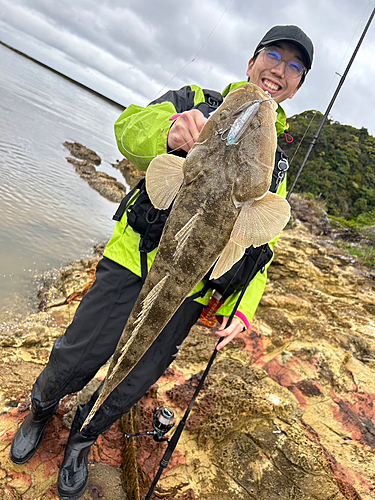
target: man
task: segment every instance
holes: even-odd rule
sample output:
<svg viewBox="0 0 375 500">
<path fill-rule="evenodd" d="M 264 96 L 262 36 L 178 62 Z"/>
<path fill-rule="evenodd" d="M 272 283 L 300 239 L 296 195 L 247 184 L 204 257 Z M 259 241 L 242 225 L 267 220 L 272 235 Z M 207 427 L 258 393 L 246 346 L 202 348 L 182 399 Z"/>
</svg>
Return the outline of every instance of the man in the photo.
<svg viewBox="0 0 375 500">
<path fill-rule="evenodd" d="M 48 364 L 35 382 L 32 393 L 32 409 L 15 436 L 10 451 L 11 459 L 18 464 L 24 464 L 32 457 L 42 442 L 47 425 L 54 414 L 62 397 L 83 388 L 113 353 L 142 286 L 142 282 L 156 254 L 158 242 L 167 214 L 161 214 L 160 220 L 164 222 L 147 229 L 141 228 L 152 207 L 143 185 L 119 207 L 115 217 L 117 221 L 114 233 L 98 266 L 96 282 L 81 303 L 71 324 L 64 335 L 55 342 Z M 83 495 L 88 483 L 87 461 L 90 448 L 97 438 L 134 405 L 165 371 L 176 355 L 179 348 L 210 299 L 213 288 L 220 289 L 220 284 L 203 280 L 185 301 L 148 351 L 127 377 L 108 398 L 85 429 L 79 432 L 81 426 L 97 398 L 98 390 L 86 405 L 79 407 L 72 427 L 58 481 L 58 494 L 61 499 L 78 499 Z M 168 92 L 145 108 L 132 105 L 127 108 L 116 123 L 115 128 L 119 149 L 141 170 L 146 170 L 151 159 L 160 153 L 171 152 L 184 156 L 192 148 L 210 113 L 216 109 L 230 91 L 246 82 L 231 83 L 222 94 L 192 86 Z M 304 32 L 296 26 L 276 26 L 268 31 L 256 48 L 247 68 L 248 80 L 269 93 L 278 104 L 295 95 L 311 68 L 313 56 L 313 44 Z M 244 329 L 248 328 L 265 288 L 266 272 L 257 272 L 268 265 L 273 253 L 268 249 L 268 258 L 261 262 L 255 258 L 256 250 L 249 248 L 244 267 L 255 275 L 248 288 L 231 324 L 226 326 L 243 284 L 237 274 L 233 272 L 228 283 L 232 285 L 231 294 L 217 313 L 224 318 L 218 334 L 225 338 L 218 348 L 222 348 Z M 281 166 L 282 153 L 278 152 L 275 168 L 275 177 L 271 189 L 285 196 L 286 184 Z M 284 110 L 279 105 L 276 126 L 278 136 L 287 129 Z M 275 246 L 277 238 L 269 245 Z"/>
</svg>

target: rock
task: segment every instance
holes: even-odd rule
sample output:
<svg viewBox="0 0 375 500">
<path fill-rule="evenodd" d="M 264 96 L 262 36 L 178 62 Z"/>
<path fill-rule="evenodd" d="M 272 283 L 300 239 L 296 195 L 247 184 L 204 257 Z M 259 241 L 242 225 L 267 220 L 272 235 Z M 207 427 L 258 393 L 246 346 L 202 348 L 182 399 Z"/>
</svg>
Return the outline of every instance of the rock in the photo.
<svg viewBox="0 0 375 500">
<path fill-rule="evenodd" d="M 292 194 L 290 198 L 291 212 L 291 223 L 303 223 L 306 228 L 315 234 L 328 235 L 332 233 L 332 228 L 327 214 L 321 206 L 315 200 L 309 200 L 295 194 Z"/>
<path fill-rule="evenodd" d="M 76 167 L 76 171 L 82 178 L 87 180 L 96 175 L 96 169 L 94 165 L 90 162 L 86 160 L 78 160 L 74 158 L 68 157 L 66 157 L 66 160 L 70 163 Z"/>
<path fill-rule="evenodd" d="M 299 224 L 284 233 L 276 249 L 275 260 L 269 271 L 269 283 L 250 331 L 239 336 L 219 354 L 199 399 L 193 410 L 169 467 L 162 476 L 157 488 L 157 495 L 167 498 L 222 499 L 335 499 L 368 500 L 375 496 L 374 461 L 375 439 L 375 415 L 372 405 L 375 389 L 375 321 L 373 305 L 375 301 L 375 283 L 365 269 L 361 269 L 340 250 L 323 237 L 312 234 L 305 224 Z M 135 410 L 124 424 L 136 430 L 150 429 L 152 422 L 152 409 L 163 404 L 173 406 L 181 416 L 188 406 L 201 373 L 214 347 L 214 342 L 208 329 L 196 325 L 170 368 L 140 403 L 138 419 Z M 132 488 L 128 492 L 131 498 L 144 498 L 165 449 L 144 437 L 137 444 L 125 457 L 133 456 Z"/>
<path fill-rule="evenodd" d="M 283 235 L 275 250 L 275 259 L 269 270 L 269 282 L 250 330 L 240 335 L 219 353 L 167 469 L 158 483 L 156 497 L 168 500 L 258 499 L 271 500 L 369 500 L 375 497 L 375 415 L 373 405 L 375 390 L 375 274 L 332 243 L 333 237 L 324 223 L 314 229 L 308 217 L 310 207 L 301 201 L 302 213 Z M 47 431 L 45 442 L 32 460 L 23 466 L 14 466 L 8 457 L 10 443 L 17 428 L 28 413 L 28 397 L 35 379 L 47 361 L 53 341 L 66 330 L 82 297 L 93 283 L 98 256 L 67 265 L 61 272 L 45 275 L 39 297 L 41 311 L 25 319 L 7 324 L 0 334 L 0 498 L 56 500 L 56 480 L 70 426 L 77 404 L 88 399 L 105 375 L 106 366 L 82 393 L 64 398 Z M 100 437 L 90 456 L 90 484 L 84 499 L 96 498 L 144 500 L 167 444 L 155 442 L 150 436 L 123 441 L 123 433 L 151 430 L 154 408 L 164 404 L 172 406 L 182 418 L 217 340 L 213 331 L 197 324 L 183 345 L 177 359 L 128 416 Z M 125 491 L 120 490 L 120 467 Z"/>
<path fill-rule="evenodd" d="M 82 178 L 86 180 L 92 188 L 99 192 L 104 198 L 119 204 L 126 194 L 126 189 L 124 185 L 116 180 L 115 178 L 105 173 L 96 171 L 95 165 L 99 165 L 101 161 L 100 157 L 93 151 L 78 143 L 71 143 L 67 141 L 63 144 L 71 153 L 76 158 L 66 157 L 67 161 L 75 166 L 75 170 L 80 176 Z"/>
<path fill-rule="evenodd" d="M 145 177 L 145 172 L 138 170 L 128 159 L 124 159 L 119 162 L 118 160 L 116 164 L 112 164 L 113 167 L 120 170 L 125 179 L 125 180 L 132 190 L 139 181 Z"/>
<path fill-rule="evenodd" d="M 92 257 L 73 262 L 62 268 L 45 273 L 42 277 L 38 292 L 38 306 L 40 310 L 46 310 L 67 304 L 76 300 L 80 300 L 86 292 L 92 285 L 95 279 L 95 272 L 98 261 L 103 252 L 103 246 L 98 247 L 98 252 Z"/>
<path fill-rule="evenodd" d="M 97 174 L 88 180 L 89 185 L 98 192 L 104 197 L 110 201 L 117 203 L 120 203 L 126 194 L 126 190 L 125 186 L 114 178 L 105 173 L 101 172 L 97 172 Z"/>
<path fill-rule="evenodd" d="M 10 444 L 18 427 L 28 413 L 22 407 L 0 415 L 1 428 L 6 431 L 1 435 L 0 458 L 0 499 L 12 498 L 26 500 L 57 500 L 56 485 L 59 468 L 61 464 L 69 431 L 63 427 L 62 421 L 64 410 L 62 402 L 57 414 L 53 418 L 47 429 L 43 444 L 30 461 L 22 466 L 16 466 L 9 460 L 9 452 Z M 89 463 L 90 475 L 88 489 L 83 499 L 94 499 L 101 498 L 110 500 L 115 498 L 120 500 L 126 498 L 122 489 L 119 469 L 121 462 L 122 434 L 116 424 L 110 430 L 103 434 L 93 446 L 89 456 Z"/>
<path fill-rule="evenodd" d="M 70 153 L 76 158 L 82 160 L 86 160 L 89 164 L 100 165 L 101 159 L 94 151 L 87 148 L 81 144 L 76 142 L 71 142 L 67 141 L 62 144 L 70 151 Z"/>
<path fill-rule="evenodd" d="M 119 468 L 100 463 L 93 463 L 89 465 L 89 478 L 90 478 L 87 492 L 82 498 L 82 500 L 95 500 L 100 499 L 127 500 L 121 482 L 121 474 Z"/>
<path fill-rule="evenodd" d="M 84 179 L 88 182 L 90 186 L 97 191 L 104 197 L 110 201 L 120 203 L 126 193 L 126 189 L 124 185 L 117 181 L 114 177 L 102 172 L 97 172 L 95 166 L 87 160 L 82 161 L 72 158 L 67 157 L 67 161 L 75 166 L 76 172 Z"/>
<path fill-rule="evenodd" d="M 270 379 L 264 370 L 251 363 L 251 356 L 243 357 L 242 347 L 232 345 L 229 351 L 220 353 L 220 358 L 211 370 L 208 383 L 203 390 L 168 468 L 159 482 L 156 495 L 171 500 L 176 498 L 213 499 L 229 500 L 234 497 L 240 499 L 318 499 L 327 498 L 344 499 L 327 460 L 322 454 L 321 449 L 311 438 L 301 418 L 298 401 L 291 392 Z M 174 386 L 170 376 L 164 376 L 158 381 L 157 388 L 150 391 L 140 403 L 140 416 L 122 423 L 130 431 L 132 422 L 136 422 L 135 429 L 142 423 L 140 430 L 145 431 L 151 425 L 152 407 L 163 404 L 173 406 L 182 415 L 189 403 L 197 383 L 195 376 Z M 141 438 L 133 454 L 137 456 L 138 481 L 131 491 L 127 491 L 130 498 L 143 499 L 150 485 L 150 479 L 158 468 L 165 446 L 151 442 L 149 438 Z M 182 348 L 189 359 L 193 360 L 196 342 L 200 341 L 209 353 L 214 350 L 215 340 L 207 335 L 202 337 L 202 328 L 195 327 Z M 178 358 L 172 367 L 179 372 L 184 372 L 185 363 Z M 128 468 L 124 468 L 124 483 L 129 485 Z M 249 340 L 243 335 L 241 344 L 250 345 Z"/>
</svg>

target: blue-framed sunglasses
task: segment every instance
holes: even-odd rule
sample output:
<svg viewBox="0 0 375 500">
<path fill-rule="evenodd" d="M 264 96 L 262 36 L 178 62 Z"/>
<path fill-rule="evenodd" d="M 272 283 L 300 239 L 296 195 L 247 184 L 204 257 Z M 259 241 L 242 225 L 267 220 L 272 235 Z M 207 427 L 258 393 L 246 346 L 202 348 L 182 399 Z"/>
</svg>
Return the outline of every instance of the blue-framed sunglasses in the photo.
<svg viewBox="0 0 375 500">
<path fill-rule="evenodd" d="M 302 74 L 306 74 L 306 70 L 305 66 L 301 63 L 292 59 L 291 61 L 283 61 L 286 63 L 285 68 L 285 73 L 287 77 L 292 78 L 299 78 Z M 269 67 L 275 67 L 279 65 L 283 60 L 281 54 L 275 49 L 268 49 L 265 47 L 258 52 L 263 52 L 264 62 Z"/>
</svg>

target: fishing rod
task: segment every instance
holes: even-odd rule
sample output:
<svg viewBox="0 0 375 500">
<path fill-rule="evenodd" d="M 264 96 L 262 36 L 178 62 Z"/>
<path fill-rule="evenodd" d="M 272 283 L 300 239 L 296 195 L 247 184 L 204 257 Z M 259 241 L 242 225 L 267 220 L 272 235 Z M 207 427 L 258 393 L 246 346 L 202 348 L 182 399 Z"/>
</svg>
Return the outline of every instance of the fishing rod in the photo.
<svg viewBox="0 0 375 500">
<path fill-rule="evenodd" d="M 374 8 L 366 25 L 349 62 L 343 74 L 340 79 L 339 83 L 333 96 L 327 108 L 320 125 L 312 141 L 300 168 L 289 191 L 286 199 L 289 200 L 289 199 L 300 176 L 305 166 L 313 148 L 315 145 L 323 127 L 327 119 L 333 105 L 342 87 L 348 73 L 357 54 L 365 36 L 374 17 L 375 13 L 375 8 Z"/>
</svg>

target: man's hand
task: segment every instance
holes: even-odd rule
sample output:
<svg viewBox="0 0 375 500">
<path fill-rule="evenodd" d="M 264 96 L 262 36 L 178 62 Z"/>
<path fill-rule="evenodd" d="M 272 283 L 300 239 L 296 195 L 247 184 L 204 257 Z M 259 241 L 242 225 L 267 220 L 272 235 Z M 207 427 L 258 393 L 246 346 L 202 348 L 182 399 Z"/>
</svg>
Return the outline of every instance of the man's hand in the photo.
<svg viewBox="0 0 375 500">
<path fill-rule="evenodd" d="M 181 115 L 173 124 L 170 129 L 167 142 L 170 149 L 175 150 L 183 150 L 187 152 L 193 147 L 198 137 L 206 122 L 204 115 L 198 109 L 192 109 L 181 114 Z"/>
<path fill-rule="evenodd" d="M 225 328 L 228 321 L 229 317 L 224 316 L 222 323 L 219 329 L 214 333 L 220 337 L 226 337 L 217 347 L 218 352 L 221 349 L 234 339 L 238 334 L 244 330 L 244 326 L 237 318 L 233 318 L 233 319 L 229 327 Z"/>
</svg>

